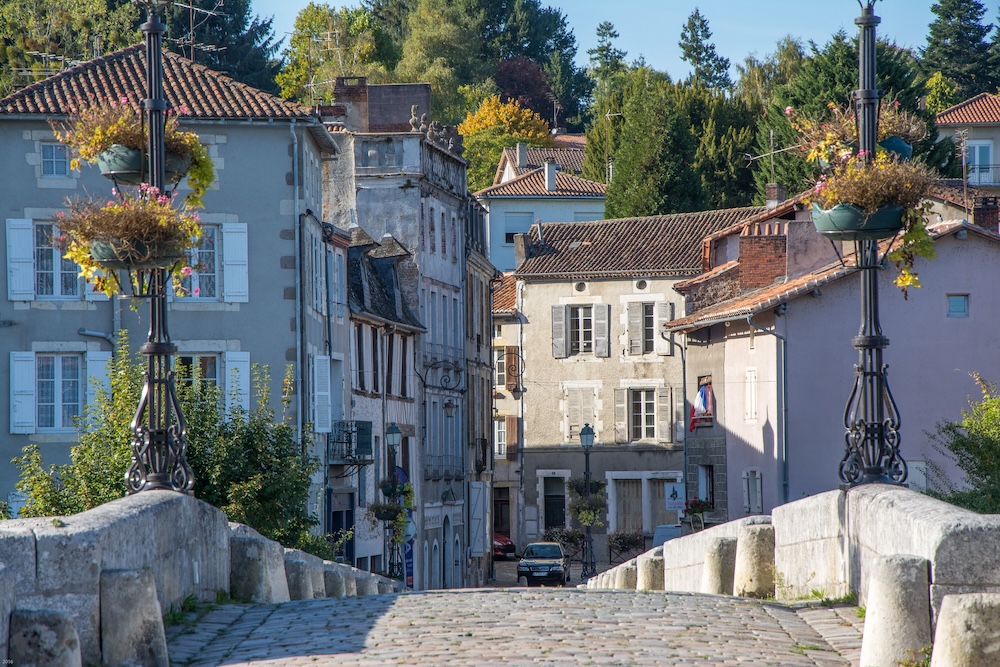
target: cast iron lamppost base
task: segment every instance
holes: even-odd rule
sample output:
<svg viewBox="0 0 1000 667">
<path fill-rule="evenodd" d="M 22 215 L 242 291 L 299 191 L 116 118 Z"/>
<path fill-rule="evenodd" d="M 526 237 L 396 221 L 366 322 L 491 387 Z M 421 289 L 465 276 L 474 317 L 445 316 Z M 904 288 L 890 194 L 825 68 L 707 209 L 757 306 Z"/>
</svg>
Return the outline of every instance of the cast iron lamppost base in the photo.
<svg viewBox="0 0 1000 667">
<path fill-rule="evenodd" d="M 582 561 L 581 583 L 584 583 L 596 574 L 596 566 L 591 527 L 588 523 L 585 528 L 585 537 Z M 588 422 L 580 431 L 580 438 L 585 456 L 585 474 L 584 497 L 589 500 L 591 488 L 590 451 L 594 442 L 595 432 Z"/>
<path fill-rule="evenodd" d="M 888 386 L 887 367 L 883 362 L 882 352 L 889 344 L 880 327 L 878 294 L 879 244 L 878 239 L 862 239 L 855 242 L 857 265 L 861 273 L 861 326 L 858 334 L 851 342 L 860 355 L 855 370 L 855 384 L 847 403 L 844 416 L 846 451 L 839 465 L 839 478 L 848 486 L 870 483 L 902 484 L 907 479 L 907 466 L 899 451 L 900 414 Z M 857 117 L 860 155 L 866 160 L 874 157 L 876 149 L 879 92 L 876 87 L 876 71 L 875 30 L 880 21 L 873 11 L 874 0 L 866 0 L 867 4 L 862 4 L 862 15 L 854 21 L 860 27 L 859 46 L 859 88 L 853 96 Z"/>
<path fill-rule="evenodd" d="M 150 303 L 150 326 L 147 341 L 139 351 L 148 357 L 144 388 L 131 427 L 133 433 L 132 462 L 126 474 L 126 482 L 129 493 L 152 490 L 170 490 L 191 494 L 194 483 L 194 474 L 186 460 L 186 424 L 175 391 L 171 360 L 176 349 L 170 340 L 167 327 L 166 292 L 170 278 L 166 268 L 131 270 L 130 280 L 134 296 L 148 298 Z M 143 103 L 147 128 L 150 186 L 157 192 L 164 192 L 165 135 L 165 117 L 168 106 L 163 94 L 162 40 L 166 27 L 159 16 L 159 10 L 170 4 L 171 0 L 137 0 L 147 10 L 148 19 L 141 27 L 146 39 L 146 83 L 147 97 Z"/>
<path fill-rule="evenodd" d="M 392 579 L 403 580 L 403 571 L 402 546 L 398 541 L 393 526 L 387 521 L 386 526 L 389 558 L 387 572 L 387 576 Z M 401 442 L 402 432 L 394 421 L 385 431 L 385 439 L 389 455 L 388 476 L 396 484 L 395 491 L 397 494 L 399 490 L 398 484 L 399 482 L 396 470 L 396 455 Z M 402 506 L 402 499 L 397 496 L 391 500 L 398 500 Z"/>
</svg>

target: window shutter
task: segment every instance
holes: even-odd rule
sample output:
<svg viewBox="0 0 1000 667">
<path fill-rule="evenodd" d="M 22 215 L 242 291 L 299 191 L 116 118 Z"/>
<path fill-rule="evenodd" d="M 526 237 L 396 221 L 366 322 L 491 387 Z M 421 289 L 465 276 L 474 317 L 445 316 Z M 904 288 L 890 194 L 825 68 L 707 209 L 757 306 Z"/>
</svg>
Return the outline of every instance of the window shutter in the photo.
<svg viewBox="0 0 1000 667">
<path fill-rule="evenodd" d="M 11 434 L 29 434 L 35 432 L 35 365 L 34 352 L 10 352 L 10 369 L 11 403 L 10 430 Z"/>
<path fill-rule="evenodd" d="M 762 474 L 758 471 L 754 474 L 755 492 L 754 505 L 752 509 L 753 512 L 758 514 L 763 512 L 762 492 Z"/>
<path fill-rule="evenodd" d="M 627 337 L 628 335 L 628 355 L 641 355 L 643 351 L 643 303 L 631 302 L 627 304 L 628 325 Z"/>
<path fill-rule="evenodd" d="M 594 328 L 594 356 L 606 358 L 610 357 L 610 304 L 593 304 Z"/>
<path fill-rule="evenodd" d="M 581 390 L 577 388 L 567 388 L 565 391 L 567 427 L 566 432 L 566 441 L 573 441 L 578 435 L 583 425 L 580 402 L 581 394 Z"/>
<path fill-rule="evenodd" d="M 667 339 L 663 337 L 663 328 L 665 324 L 675 318 L 675 304 L 671 302 L 659 302 L 656 307 L 657 309 L 657 324 L 654 336 L 655 343 L 655 349 L 657 354 L 665 356 L 674 356 L 674 333 L 668 334 Z"/>
<path fill-rule="evenodd" d="M 507 450 L 506 457 L 508 461 L 517 462 L 517 452 L 520 445 L 518 437 L 518 417 L 514 416 L 506 416 L 506 434 Z"/>
<path fill-rule="evenodd" d="M 627 407 L 628 389 L 614 389 L 615 401 L 615 443 L 624 443 L 629 441 L 628 432 L 628 420 Z"/>
<path fill-rule="evenodd" d="M 567 333 L 566 321 L 567 317 L 567 310 L 565 306 L 559 305 L 554 305 L 551 307 L 552 327 L 552 353 L 554 358 L 566 358 L 568 349 L 566 337 Z"/>
<path fill-rule="evenodd" d="M 743 507 L 744 511 L 749 513 L 751 508 L 750 501 L 750 480 L 748 471 L 744 471 L 742 474 L 742 483 Z"/>
<path fill-rule="evenodd" d="M 469 506 L 471 551 L 473 557 L 485 555 L 487 542 L 484 525 L 485 513 L 485 482 L 469 482 L 470 501 Z"/>
<path fill-rule="evenodd" d="M 111 351 L 91 351 L 86 353 L 87 392 L 86 401 L 89 408 L 93 407 L 96 403 L 98 389 L 103 389 L 110 394 L 111 389 L 110 384 L 109 365 L 112 355 Z"/>
<path fill-rule="evenodd" d="M 583 425 L 589 423 L 597 432 L 594 408 L 594 390 L 590 387 L 585 387 L 578 390 L 580 401 L 580 428 L 582 429 Z"/>
<path fill-rule="evenodd" d="M 745 370 L 745 421 L 749 422 L 757 419 L 757 369 L 749 368 Z"/>
<path fill-rule="evenodd" d="M 235 408 L 250 409 L 250 391 L 251 373 L 249 352 L 235 351 L 224 352 L 224 360 L 226 384 L 225 389 L 227 412 L 232 412 Z"/>
<path fill-rule="evenodd" d="M 318 355 L 314 357 L 313 369 L 314 407 L 314 432 L 319 433 L 330 433 L 332 429 L 332 397 L 330 356 Z"/>
<path fill-rule="evenodd" d="M 668 387 L 657 388 L 657 401 L 656 410 L 658 438 L 660 442 L 673 442 L 673 430 L 672 389 Z"/>
<path fill-rule="evenodd" d="M 520 366 L 517 346 L 506 346 L 504 349 L 505 383 L 506 389 L 510 391 L 520 386 Z"/>
<path fill-rule="evenodd" d="M 224 223 L 222 227 L 222 249 L 223 301 L 231 303 L 248 303 L 248 248 L 247 225 L 243 223 Z"/>
<path fill-rule="evenodd" d="M 355 447 L 355 454 L 359 459 L 370 460 L 373 458 L 373 426 L 371 421 L 356 421 L 357 429 Z"/>
<path fill-rule="evenodd" d="M 7 262 L 7 274 L 8 300 L 13 301 L 29 301 L 34 300 L 34 286 L 35 282 L 34 267 L 34 241 L 33 237 L 34 231 L 32 219 L 7 219 L 6 224 Z"/>
</svg>

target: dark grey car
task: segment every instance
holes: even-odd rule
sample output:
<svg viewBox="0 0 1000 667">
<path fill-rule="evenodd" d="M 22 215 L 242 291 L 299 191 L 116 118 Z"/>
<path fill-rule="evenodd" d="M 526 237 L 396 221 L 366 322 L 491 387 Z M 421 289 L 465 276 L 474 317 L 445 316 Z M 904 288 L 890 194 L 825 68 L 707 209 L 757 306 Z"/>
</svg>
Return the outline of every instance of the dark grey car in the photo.
<svg viewBox="0 0 1000 667">
<path fill-rule="evenodd" d="M 517 571 L 518 579 L 525 578 L 528 585 L 537 584 L 562 585 L 569 582 L 570 578 L 569 565 L 569 558 L 565 553 L 561 545 L 556 542 L 540 542 L 530 544 L 526 547 L 519 562 Z"/>
</svg>

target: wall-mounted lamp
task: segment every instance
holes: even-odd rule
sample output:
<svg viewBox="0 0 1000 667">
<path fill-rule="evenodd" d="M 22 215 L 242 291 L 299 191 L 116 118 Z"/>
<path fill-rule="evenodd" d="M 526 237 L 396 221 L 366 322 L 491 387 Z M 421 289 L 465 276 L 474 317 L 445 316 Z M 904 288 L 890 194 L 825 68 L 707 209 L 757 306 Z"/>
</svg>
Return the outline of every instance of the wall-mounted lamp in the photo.
<svg viewBox="0 0 1000 667">
<path fill-rule="evenodd" d="M 451 418 L 455 417 L 457 406 L 450 397 L 445 403 L 443 407 L 446 417 Z"/>
</svg>

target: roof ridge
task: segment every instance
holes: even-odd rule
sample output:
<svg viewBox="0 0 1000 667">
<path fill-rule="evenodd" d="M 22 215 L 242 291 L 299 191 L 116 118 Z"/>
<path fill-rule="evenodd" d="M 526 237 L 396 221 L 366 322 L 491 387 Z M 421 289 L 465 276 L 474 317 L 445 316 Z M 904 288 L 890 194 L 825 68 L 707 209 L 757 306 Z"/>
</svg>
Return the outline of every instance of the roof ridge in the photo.
<svg viewBox="0 0 1000 667">
<path fill-rule="evenodd" d="M 939 112 L 936 116 L 937 119 L 950 112 L 958 110 L 980 100 L 985 97 L 998 97 L 987 92 L 981 92 L 981 93 L 953 105 Z"/>
</svg>

